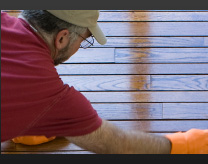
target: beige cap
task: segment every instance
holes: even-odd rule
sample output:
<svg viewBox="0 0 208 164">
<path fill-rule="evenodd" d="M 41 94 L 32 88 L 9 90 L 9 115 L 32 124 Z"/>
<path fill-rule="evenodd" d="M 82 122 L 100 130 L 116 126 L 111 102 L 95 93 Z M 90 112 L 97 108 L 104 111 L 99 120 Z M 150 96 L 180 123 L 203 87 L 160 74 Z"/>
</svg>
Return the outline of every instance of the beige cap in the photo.
<svg viewBox="0 0 208 164">
<path fill-rule="evenodd" d="M 107 41 L 106 37 L 105 36 L 97 23 L 97 22 L 99 15 L 99 10 L 47 10 L 47 11 L 60 19 L 61 19 L 67 22 L 74 24 L 78 26 L 85 27 L 87 27 L 92 34 L 95 38 L 99 44 L 104 45 Z"/>
</svg>

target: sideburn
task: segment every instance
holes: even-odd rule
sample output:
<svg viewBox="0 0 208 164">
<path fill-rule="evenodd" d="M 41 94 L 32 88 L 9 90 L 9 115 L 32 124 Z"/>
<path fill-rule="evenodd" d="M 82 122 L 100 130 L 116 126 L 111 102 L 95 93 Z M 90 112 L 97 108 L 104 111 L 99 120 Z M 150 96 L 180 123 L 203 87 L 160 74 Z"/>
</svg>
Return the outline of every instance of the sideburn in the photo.
<svg viewBox="0 0 208 164">
<path fill-rule="evenodd" d="M 66 47 L 65 47 L 59 51 L 55 59 L 54 60 L 54 65 L 56 66 L 62 63 L 68 59 L 70 57 L 67 53 L 67 52 L 70 48 L 70 42 L 69 42 Z"/>
</svg>

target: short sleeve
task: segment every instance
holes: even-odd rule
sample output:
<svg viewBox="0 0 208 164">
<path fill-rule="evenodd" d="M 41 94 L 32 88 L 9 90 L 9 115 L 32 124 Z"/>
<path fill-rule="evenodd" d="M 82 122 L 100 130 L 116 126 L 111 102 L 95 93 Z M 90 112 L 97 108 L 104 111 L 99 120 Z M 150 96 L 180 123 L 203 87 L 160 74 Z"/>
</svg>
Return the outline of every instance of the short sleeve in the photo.
<svg viewBox="0 0 208 164">
<path fill-rule="evenodd" d="M 65 85 L 66 89 L 66 93 L 61 100 L 54 105 L 32 128 L 27 131 L 25 135 L 44 135 L 48 137 L 55 136 L 78 136 L 87 134 L 92 132 L 101 126 L 102 120 L 98 115 L 96 111 L 92 106 L 90 102 L 83 94 L 78 91 L 73 88 L 75 87 L 70 87 L 67 85 Z"/>
</svg>

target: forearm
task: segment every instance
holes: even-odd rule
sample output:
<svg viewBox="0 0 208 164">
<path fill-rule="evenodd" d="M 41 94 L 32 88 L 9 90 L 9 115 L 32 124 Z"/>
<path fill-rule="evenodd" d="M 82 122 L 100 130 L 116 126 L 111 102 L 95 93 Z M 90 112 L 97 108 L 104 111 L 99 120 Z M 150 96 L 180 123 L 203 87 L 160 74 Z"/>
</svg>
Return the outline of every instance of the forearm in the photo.
<svg viewBox="0 0 208 164">
<path fill-rule="evenodd" d="M 170 141 L 167 138 L 160 136 L 153 135 L 138 131 L 124 131 L 107 121 L 103 120 L 102 126 L 98 129 L 90 134 L 82 136 L 76 137 L 67 137 L 70 141 L 83 148 L 96 153 L 103 154 L 165 154 L 170 153 L 171 147 Z"/>
</svg>

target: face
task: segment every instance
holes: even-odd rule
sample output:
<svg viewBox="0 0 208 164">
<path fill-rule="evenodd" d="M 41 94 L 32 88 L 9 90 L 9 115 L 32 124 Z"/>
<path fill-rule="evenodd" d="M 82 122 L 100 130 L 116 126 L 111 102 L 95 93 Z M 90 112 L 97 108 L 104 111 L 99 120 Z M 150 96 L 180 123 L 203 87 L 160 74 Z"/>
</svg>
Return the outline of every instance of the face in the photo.
<svg viewBox="0 0 208 164">
<path fill-rule="evenodd" d="M 75 41 L 71 44 L 70 45 L 70 41 L 69 39 L 68 43 L 63 49 L 59 50 L 57 54 L 55 59 L 54 60 L 54 64 L 55 66 L 60 64 L 69 59 L 72 55 L 76 53 L 80 47 L 81 42 L 85 39 L 82 38 L 87 38 L 92 35 L 90 31 L 88 29 L 83 35 L 82 33 L 82 37 L 78 36 L 77 40 Z"/>
</svg>

